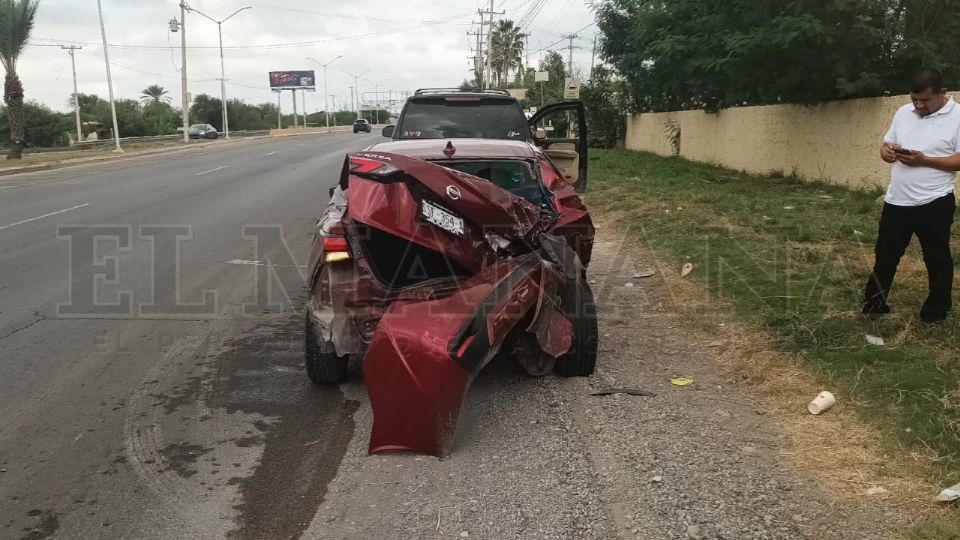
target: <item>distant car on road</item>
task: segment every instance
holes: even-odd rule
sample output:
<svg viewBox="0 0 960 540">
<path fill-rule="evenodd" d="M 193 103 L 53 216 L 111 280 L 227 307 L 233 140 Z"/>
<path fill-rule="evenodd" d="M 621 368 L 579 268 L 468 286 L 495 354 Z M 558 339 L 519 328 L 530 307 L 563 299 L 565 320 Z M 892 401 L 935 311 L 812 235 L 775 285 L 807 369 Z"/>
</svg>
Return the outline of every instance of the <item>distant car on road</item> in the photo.
<svg viewBox="0 0 960 540">
<path fill-rule="evenodd" d="M 357 133 L 362 131 L 367 133 L 371 133 L 371 127 L 367 120 L 361 119 L 357 119 L 353 126 L 353 133 Z"/>
<path fill-rule="evenodd" d="M 194 124 L 189 127 L 188 134 L 191 139 L 218 139 L 218 134 L 217 129 L 213 126 L 209 124 Z"/>
</svg>

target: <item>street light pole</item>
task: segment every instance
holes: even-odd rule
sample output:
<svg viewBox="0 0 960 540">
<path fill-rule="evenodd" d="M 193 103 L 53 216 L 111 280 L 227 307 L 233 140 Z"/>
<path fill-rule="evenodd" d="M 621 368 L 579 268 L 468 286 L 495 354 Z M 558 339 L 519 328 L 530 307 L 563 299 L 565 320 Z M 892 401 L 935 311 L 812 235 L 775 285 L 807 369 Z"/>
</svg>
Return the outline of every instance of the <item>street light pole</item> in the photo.
<svg viewBox="0 0 960 540">
<path fill-rule="evenodd" d="M 330 130 L 329 100 L 327 86 L 327 67 L 339 58 L 342 58 L 342 55 L 339 55 L 326 63 L 326 64 L 320 62 L 313 58 L 306 58 L 312 61 L 321 66 L 322 66 L 323 70 L 324 98 L 325 96 L 324 105 L 326 116 L 326 126 L 329 133 Z"/>
<path fill-rule="evenodd" d="M 361 112 L 360 93 L 358 84 L 359 78 L 366 74 L 370 72 L 370 70 L 366 70 L 358 75 L 355 75 L 345 70 L 343 71 L 355 79 L 354 91 L 356 96 L 356 119 L 361 119 Z"/>
<path fill-rule="evenodd" d="M 190 101 L 188 93 L 187 76 L 186 32 L 185 29 L 185 18 L 187 7 L 185 1 L 181 1 L 179 5 L 181 9 L 181 19 L 180 23 L 182 56 L 181 76 L 182 98 L 182 115 L 183 141 L 189 144 L 189 105 Z"/>
<path fill-rule="evenodd" d="M 375 117 L 375 124 L 379 125 L 379 115 L 380 99 L 378 91 L 379 86 L 385 82 L 386 82 L 390 79 L 384 79 L 374 84 L 374 95 L 376 100 Z"/>
<path fill-rule="evenodd" d="M 221 76 L 220 80 L 221 84 L 222 120 L 222 128 L 227 139 L 230 139 L 229 125 L 225 85 L 225 74 L 224 55 L 222 33 L 222 24 L 242 11 L 253 8 L 250 5 L 237 10 L 222 20 L 217 20 L 202 12 L 193 8 L 186 7 L 187 10 L 198 14 L 217 24 L 218 28 L 220 60 L 221 66 Z"/>
<path fill-rule="evenodd" d="M 82 129 L 80 117 L 80 109 L 78 92 L 75 59 L 75 51 L 82 49 L 82 46 L 73 45 L 67 46 L 60 45 L 62 49 L 68 50 L 71 58 L 73 77 L 73 82 L 74 94 L 73 92 L 75 114 L 76 124 L 77 142 L 81 142 L 83 139 Z"/>
<path fill-rule="evenodd" d="M 122 152 L 119 139 L 119 133 L 116 110 L 112 80 L 112 76 L 109 58 L 108 43 L 105 30 L 105 26 L 103 16 L 101 0 L 97 0 L 99 19 L 101 30 L 108 86 L 111 109 L 112 120 L 116 152 Z"/>
</svg>

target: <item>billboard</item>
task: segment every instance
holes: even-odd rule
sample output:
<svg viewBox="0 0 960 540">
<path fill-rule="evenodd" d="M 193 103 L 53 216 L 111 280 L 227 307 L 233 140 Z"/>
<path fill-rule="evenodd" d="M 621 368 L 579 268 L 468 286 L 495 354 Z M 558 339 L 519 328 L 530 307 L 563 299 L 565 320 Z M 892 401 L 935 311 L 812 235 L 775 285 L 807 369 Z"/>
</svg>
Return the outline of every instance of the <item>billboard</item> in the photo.
<svg viewBox="0 0 960 540">
<path fill-rule="evenodd" d="M 315 88 L 315 72 L 311 70 L 309 71 L 275 71 L 269 72 L 270 83 L 271 89 L 302 88 Z"/>
</svg>

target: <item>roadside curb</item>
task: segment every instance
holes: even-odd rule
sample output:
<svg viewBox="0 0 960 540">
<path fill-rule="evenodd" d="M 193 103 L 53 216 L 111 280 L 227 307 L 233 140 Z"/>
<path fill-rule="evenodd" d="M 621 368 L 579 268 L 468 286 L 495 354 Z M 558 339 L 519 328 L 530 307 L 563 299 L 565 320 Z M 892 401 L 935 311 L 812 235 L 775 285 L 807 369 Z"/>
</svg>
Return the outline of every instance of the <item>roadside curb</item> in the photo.
<svg viewBox="0 0 960 540">
<path fill-rule="evenodd" d="M 52 170 L 55 164 L 45 164 L 39 165 L 7 169 L 0 169 L 0 177 L 24 173 Z"/>
</svg>

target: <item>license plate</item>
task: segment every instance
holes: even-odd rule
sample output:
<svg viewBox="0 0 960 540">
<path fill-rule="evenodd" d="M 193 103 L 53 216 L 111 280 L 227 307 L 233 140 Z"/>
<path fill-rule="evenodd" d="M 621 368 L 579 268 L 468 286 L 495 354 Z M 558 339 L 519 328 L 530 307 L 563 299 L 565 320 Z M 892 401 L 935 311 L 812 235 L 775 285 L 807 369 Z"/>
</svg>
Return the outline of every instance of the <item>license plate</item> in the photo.
<svg viewBox="0 0 960 540">
<path fill-rule="evenodd" d="M 423 201 L 421 208 L 421 215 L 427 222 L 431 223 L 444 230 L 458 236 L 465 236 L 464 222 L 462 218 L 451 213 L 427 201 Z"/>
</svg>

